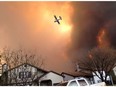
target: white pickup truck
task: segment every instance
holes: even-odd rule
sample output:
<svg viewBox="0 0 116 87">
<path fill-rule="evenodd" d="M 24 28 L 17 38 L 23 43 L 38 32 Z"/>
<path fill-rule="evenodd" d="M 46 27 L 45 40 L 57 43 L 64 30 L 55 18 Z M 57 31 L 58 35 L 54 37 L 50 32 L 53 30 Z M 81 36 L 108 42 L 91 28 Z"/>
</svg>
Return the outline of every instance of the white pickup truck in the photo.
<svg viewBox="0 0 116 87">
<path fill-rule="evenodd" d="M 61 83 L 57 86 L 106 86 L 105 82 L 103 82 L 95 84 L 91 84 L 84 78 L 75 78 L 77 79 L 73 79 L 63 83 Z"/>
</svg>

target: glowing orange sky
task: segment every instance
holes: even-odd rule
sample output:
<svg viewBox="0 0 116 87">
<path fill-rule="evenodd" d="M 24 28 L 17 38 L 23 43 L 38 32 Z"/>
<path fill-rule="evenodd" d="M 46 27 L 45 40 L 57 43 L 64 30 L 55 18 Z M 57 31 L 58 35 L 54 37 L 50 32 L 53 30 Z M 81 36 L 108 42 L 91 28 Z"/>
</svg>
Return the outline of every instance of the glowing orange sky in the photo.
<svg viewBox="0 0 116 87">
<path fill-rule="evenodd" d="M 65 72 L 71 71 L 73 72 L 72 68 L 71 64 L 72 65 L 71 61 L 75 58 L 80 58 L 86 53 L 89 49 L 94 47 L 98 45 L 99 46 L 104 46 L 113 45 L 115 46 L 115 24 L 115 11 L 116 7 L 115 3 L 109 3 L 103 2 L 105 3 L 95 2 L 97 3 L 91 2 L 73 2 L 52 2 L 48 1 L 50 2 L 0 2 L 0 48 L 1 50 L 4 46 L 8 46 L 12 48 L 14 47 L 23 46 L 26 48 L 35 48 L 40 51 L 38 51 L 43 57 L 45 61 L 45 69 L 50 70 L 52 70 L 60 72 Z M 54 23 L 54 15 L 59 16 L 61 16 L 63 20 L 60 20 L 61 24 Z M 67 57 L 66 55 L 67 52 Z"/>
<path fill-rule="evenodd" d="M 1 40 L 2 38 L 2 43 L 0 43 L 1 48 L 7 45 L 8 46 L 15 47 L 19 45 L 21 45 L 28 48 L 34 48 L 38 49 L 40 54 L 45 58 L 45 69 L 51 70 L 55 70 L 60 72 L 63 71 L 69 71 L 69 69 L 71 69 L 71 64 L 69 60 L 66 56 L 65 54 L 67 47 L 70 42 L 70 37 L 72 25 L 71 22 L 71 18 L 73 11 L 73 9 L 70 3 L 71 2 L 12 2 L 6 3 L 0 3 L 0 14 L 1 14 L 0 18 L 2 18 L 2 21 L 0 21 L 1 25 L 1 30 L 3 34 L 0 38 Z M 63 20 L 59 21 L 62 23 L 59 25 L 56 23 L 54 23 L 54 15 L 59 16 L 61 16 Z M 66 68 L 67 67 L 68 67 L 70 68 Z"/>
</svg>

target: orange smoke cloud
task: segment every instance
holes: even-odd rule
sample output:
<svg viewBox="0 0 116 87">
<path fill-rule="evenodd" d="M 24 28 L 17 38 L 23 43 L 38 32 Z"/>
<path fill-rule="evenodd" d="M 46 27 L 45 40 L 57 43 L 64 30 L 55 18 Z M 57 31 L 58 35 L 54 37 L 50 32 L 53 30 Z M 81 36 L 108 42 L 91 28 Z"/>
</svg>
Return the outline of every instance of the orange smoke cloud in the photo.
<svg viewBox="0 0 116 87">
<path fill-rule="evenodd" d="M 42 39 L 46 40 L 47 37 L 47 41 L 49 37 L 50 40 L 48 41 L 52 41 L 54 43 L 62 42 L 66 44 L 68 44 L 70 42 L 70 38 L 72 26 L 71 19 L 73 13 L 73 9 L 70 2 L 40 2 L 36 4 L 36 9 L 31 6 L 29 7 L 31 8 L 27 13 L 26 11 L 25 17 L 27 22 L 30 22 L 31 19 L 31 24 L 33 29 L 31 29 L 27 32 L 30 32 L 30 38 L 34 39 L 35 42 L 35 38 L 37 42 L 38 37 L 42 36 Z M 60 25 L 54 22 L 55 20 L 54 15 L 58 16 L 57 17 L 61 16 L 62 18 L 62 20 L 60 20 Z"/>
<path fill-rule="evenodd" d="M 42 54 L 47 56 L 47 60 L 46 58 L 47 63 L 45 63 L 50 65 L 46 66 L 46 68 L 50 68 L 49 67 L 53 68 L 58 71 L 61 71 L 67 66 L 68 66 L 71 64 L 69 59 L 67 57 L 66 53 L 67 47 L 70 42 L 71 29 L 72 29 L 71 17 L 73 13 L 73 9 L 70 2 L 41 2 L 37 7 L 36 11 L 35 12 L 36 16 L 35 17 L 36 27 L 35 29 L 30 31 L 32 35 L 31 34 L 32 38 L 35 38 L 36 43 L 39 43 L 38 47 L 39 47 L 40 51 L 42 48 Z M 54 15 L 58 16 L 57 17 L 61 16 L 62 18 L 62 20 L 60 22 L 61 24 L 54 23 L 55 20 Z M 55 63 L 55 66 L 52 66 L 54 65 L 50 63 L 52 62 Z M 57 63 L 55 62 L 53 61 L 57 61 Z M 67 71 L 69 70 L 67 67 Z M 62 62 L 61 60 L 62 58 Z M 61 67 L 61 70 L 60 69 Z"/>
<path fill-rule="evenodd" d="M 45 60 L 45 69 L 55 70 L 60 72 L 60 71 L 64 70 L 65 71 L 69 71 L 72 67 L 71 66 L 70 60 L 67 57 L 66 53 L 67 47 L 70 42 L 71 38 L 70 38 L 72 26 L 71 19 L 72 13 L 73 15 L 73 10 L 72 6 L 70 2 L 9 2 L 5 3 L 0 3 L 0 14 L 1 12 L 0 18 L 2 18 L 1 22 L 4 23 L 6 29 L 2 29 L 2 30 L 6 30 L 5 32 L 3 31 L 5 35 L 0 34 L 2 40 L 3 38 L 3 41 L 5 36 L 6 37 L 9 39 L 4 41 L 8 41 L 9 42 L 5 42 L 2 44 L 7 43 L 10 48 L 11 47 L 17 47 L 17 45 L 21 45 L 28 49 L 33 48 L 35 48 L 39 50 L 38 54 L 41 54 Z M 54 23 L 55 20 L 54 15 L 58 16 L 57 17 L 61 16 L 62 18 L 62 20 L 60 22 L 61 24 Z M 11 44 L 11 46 L 9 46 L 10 42 Z M 67 67 L 71 67 L 71 68 L 65 68 Z"/>
<path fill-rule="evenodd" d="M 43 23 L 46 23 L 47 25 L 47 23 L 53 27 L 53 29 L 57 30 L 57 32 L 62 33 L 64 34 L 65 32 L 65 34 L 69 32 L 70 33 L 72 26 L 71 21 L 70 23 L 71 19 L 70 20 L 73 10 L 70 4 L 70 2 L 58 3 L 55 2 L 51 3 L 47 4 L 49 3 L 42 3 L 42 7 L 40 8 L 42 8 L 42 12 L 40 13 L 42 13 L 42 17 L 45 22 Z M 59 25 L 56 23 L 54 23 L 54 19 L 55 20 L 53 16 L 53 15 L 60 16 L 61 16 L 63 20 L 60 21 L 61 24 Z"/>
<path fill-rule="evenodd" d="M 108 39 L 106 30 L 105 29 L 101 29 L 101 30 L 98 34 L 97 38 L 98 42 L 98 46 L 109 46 L 110 44 Z"/>
</svg>

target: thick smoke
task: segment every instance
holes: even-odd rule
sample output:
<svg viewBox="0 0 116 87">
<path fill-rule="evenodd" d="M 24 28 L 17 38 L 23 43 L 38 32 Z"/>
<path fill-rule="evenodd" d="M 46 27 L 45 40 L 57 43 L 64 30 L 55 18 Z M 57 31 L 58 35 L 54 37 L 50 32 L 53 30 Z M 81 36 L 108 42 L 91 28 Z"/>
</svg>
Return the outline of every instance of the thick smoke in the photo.
<svg viewBox="0 0 116 87">
<path fill-rule="evenodd" d="M 70 61 L 65 53 L 66 48 L 67 49 L 66 45 L 68 44 L 69 37 L 68 33 L 71 33 L 69 32 L 65 33 L 64 31 L 62 33 L 62 30 L 67 30 L 63 28 L 66 28 L 66 25 L 68 25 L 68 21 L 70 16 L 71 11 L 69 11 L 71 8 L 70 3 L 66 2 L 0 2 L 0 45 L 0 51 L 5 47 L 7 46 L 12 49 L 12 48 L 16 48 L 20 46 L 30 50 L 31 49 L 36 49 L 39 56 L 39 53 L 42 57 L 44 61 L 44 69 L 47 70 L 51 70 L 59 72 L 66 72 L 71 70 L 71 66 Z M 54 20 L 54 15 L 58 16 L 62 16 L 64 22 L 60 23 L 63 24 L 67 24 L 65 25 L 65 26 L 59 25 L 56 23 L 54 23 L 55 19 Z"/>
<path fill-rule="evenodd" d="M 107 33 L 107 37 L 109 42 L 112 47 L 116 47 L 116 39 L 115 41 L 116 35 L 116 4 L 115 2 L 72 2 L 73 8 L 74 8 L 74 12 L 72 20 L 73 25 L 72 36 L 72 41 L 71 46 L 69 51 L 71 56 L 69 57 L 73 58 L 71 57 L 77 58 L 81 58 L 86 52 L 94 47 L 98 46 L 97 36 L 101 30 L 101 29 L 105 29 L 106 33 Z"/>
<path fill-rule="evenodd" d="M 81 56 L 85 54 L 88 50 L 98 45 L 97 37 L 101 30 L 104 29 L 107 34 L 106 34 L 109 42 L 111 46 L 116 47 L 116 39 L 115 41 L 116 33 L 115 28 L 116 24 L 115 19 L 116 21 L 116 3 L 112 2 L 105 2 L 107 3 L 101 2 L 71 2 L 71 4 L 66 2 L 15 2 L 1 2 L 0 5 L 0 38 L 1 42 L 0 44 L 0 48 L 4 47 L 4 45 L 10 45 L 14 47 L 20 44 L 24 46 L 25 47 L 35 48 L 39 49 L 39 53 L 45 56 L 45 61 L 46 63 L 45 68 L 49 70 L 55 70 L 60 72 L 63 71 L 71 71 L 72 65 L 71 67 L 72 61 L 70 64 L 70 61 L 65 54 L 65 50 L 67 50 L 68 46 L 67 47 L 68 40 L 69 39 L 69 42 L 71 42 L 70 46 L 68 52 L 70 58 L 74 57 L 77 58 L 81 58 Z M 68 38 L 67 40 L 67 34 L 65 33 L 60 34 L 61 29 L 57 29 L 59 25 L 55 24 L 53 15 L 61 15 L 63 19 L 62 21 L 64 21 L 68 22 L 67 20 L 71 19 L 72 21 L 71 25 L 73 25 L 72 31 L 71 40 Z M 72 13 L 73 11 L 73 15 L 72 17 Z M 65 28 L 67 27 L 62 27 Z"/>
</svg>

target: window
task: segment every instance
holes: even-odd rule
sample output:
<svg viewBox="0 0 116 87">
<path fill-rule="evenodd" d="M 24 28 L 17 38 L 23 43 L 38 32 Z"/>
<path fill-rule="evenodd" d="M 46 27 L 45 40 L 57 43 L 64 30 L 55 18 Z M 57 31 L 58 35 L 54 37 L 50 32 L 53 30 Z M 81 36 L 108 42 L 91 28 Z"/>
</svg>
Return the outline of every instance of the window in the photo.
<svg viewBox="0 0 116 87">
<path fill-rule="evenodd" d="M 82 86 L 87 86 L 87 84 L 85 80 L 78 80 L 78 81 L 81 87 Z"/>
<path fill-rule="evenodd" d="M 52 86 L 52 81 L 50 80 L 44 80 L 40 82 L 40 86 Z"/>
<path fill-rule="evenodd" d="M 69 83 L 69 86 L 78 86 L 77 82 L 75 81 L 73 81 Z"/>
<path fill-rule="evenodd" d="M 29 71 L 25 72 L 19 72 L 19 78 L 31 78 L 31 72 Z"/>
<path fill-rule="evenodd" d="M 31 78 L 31 72 L 27 72 L 26 76 L 27 74 L 27 78 Z"/>
<path fill-rule="evenodd" d="M 99 80 L 97 82 L 99 83 L 103 81 Z"/>
<path fill-rule="evenodd" d="M 19 72 L 19 78 L 24 78 L 24 72 Z"/>
</svg>

